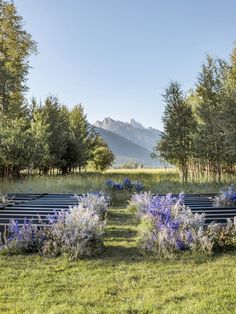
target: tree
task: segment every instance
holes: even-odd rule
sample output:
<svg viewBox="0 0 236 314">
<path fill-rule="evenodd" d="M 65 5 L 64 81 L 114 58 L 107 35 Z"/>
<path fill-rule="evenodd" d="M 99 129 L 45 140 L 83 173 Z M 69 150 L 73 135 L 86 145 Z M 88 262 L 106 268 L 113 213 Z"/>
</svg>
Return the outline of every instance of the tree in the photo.
<svg viewBox="0 0 236 314">
<path fill-rule="evenodd" d="M 32 139 L 33 137 L 35 143 L 33 147 L 31 167 L 37 169 L 46 169 L 50 163 L 50 154 L 48 136 L 49 128 L 49 124 L 44 120 L 42 107 L 38 106 L 38 105 L 35 99 L 33 99 L 31 105 L 31 127 Z"/>
<path fill-rule="evenodd" d="M 229 158 L 232 165 L 235 163 L 236 157 L 236 47 L 234 47 L 231 57 L 230 67 L 229 68 L 226 79 L 224 83 L 225 93 L 225 97 L 223 105 L 223 110 L 222 114 L 224 118 L 223 128 L 225 140 L 229 147 L 230 147 Z"/>
<path fill-rule="evenodd" d="M 34 125 L 38 127 L 36 134 L 42 139 L 42 145 L 46 148 L 47 153 L 44 159 L 43 157 L 44 163 L 43 170 L 46 175 L 49 170 L 55 168 L 59 168 L 63 166 L 65 162 L 62 157 L 66 154 L 67 144 L 67 140 L 69 136 L 69 122 L 67 118 L 66 120 L 65 109 L 60 104 L 58 98 L 53 96 L 48 96 L 43 105 L 39 106 L 35 111 L 35 118 Z M 41 131 L 41 135 L 39 134 Z"/>
<path fill-rule="evenodd" d="M 224 122 L 223 107 L 225 96 L 224 83 L 228 67 L 225 61 L 207 56 L 207 60 L 205 64 L 203 64 L 201 71 L 199 75 L 196 90 L 196 97 L 195 112 L 198 123 L 195 141 L 195 157 L 203 161 L 205 168 L 207 172 L 215 174 L 220 182 L 223 163 L 227 160 L 227 156 L 229 148 L 225 141 L 223 126 Z"/>
<path fill-rule="evenodd" d="M 93 151 L 93 155 L 92 162 L 96 170 L 98 170 L 103 171 L 107 169 L 113 164 L 114 160 L 114 155 L 112 151 L 110 150 L 108 146 L 104 141 L 99 135 L 97 135 L 96 144 L 96 146 L 94 150 Z"/>
<path fill-rule="evenodd" d="M 24 30 L 22 17 L 18 15 L 14 3 L 0 0 L 0 130 L 1 134 L 0 139 L 0 173 L 11 176 L 19 176 L 20 169 L 28 165 L 30 161 L 32 144 L 33 139 L 30 128 L 30 120 L 28 107 L 24 97 L 24 93 L 27 89 L 26 82 L 29 69 L 29 57 L 32 53 L 36 53 L 36 43 L 32 40 L 31 35 Z"/>
<path fill-rule="evenodd" d="M 164 128 L 164 132 L 161 139 L 160 143 L 156 146 L 153 152 L 154 156 L 160 154 L 160 156 L 172 164 L 176 165 L 180 169 L 181 175 L 183 182 L 187 181 L 188 177 L 188 169 L 189 163 L 192 157 L 193 147 L 192 148 L 193 142 L 192 144 L 193 135 L 196 123 L 193 114 L 192 109 L 185 100 L 183 93 L 178 82 L 171 82 L 167 88 L 164 95 L 163 95 L 166 105 L 163 118 Z"/>
<path fill-rule="evenodd" d="M 2 175 L 12 177 L 20 177 L 20 170 L 26 168 L 31 161 L 31 146 L 33 139 L 30 130 L 26 125 L 24 119 L 20 118 L 12 119 L 5 119 L 4 115 L 1 114 L 0 121 L 0 162 Z"/>
<path fill-rule="evenodd" d="M 11 112 L 19 116 L 19 108 L 24 103 L 23 94 L 27 89 L 26 82 L 29 69 L 29 64 L 28 59 L 31 54 L 36 52 L 36 44 L 32 39 L 30 34 L 23 29 L 23 21 L 22 17 L 18 15 L 14 4 L 3 0 L 0 0 L 0 79 L 0 108 L 6 112 Z"/>
<path fill-rule="evenodd" d="M 75 106 L 70 113 L 70 127 L 71 139 L 75 146 L 76 158 L 75 162 L 78 167 L 80 172 L 83 166 L 84 168 L 92 157 L 91 154 L 95 144 L 95 136 L 93 128 L 89 126 L 86 115 L 84 114 L 84 110 L 81 104 Z"/>
</svg>

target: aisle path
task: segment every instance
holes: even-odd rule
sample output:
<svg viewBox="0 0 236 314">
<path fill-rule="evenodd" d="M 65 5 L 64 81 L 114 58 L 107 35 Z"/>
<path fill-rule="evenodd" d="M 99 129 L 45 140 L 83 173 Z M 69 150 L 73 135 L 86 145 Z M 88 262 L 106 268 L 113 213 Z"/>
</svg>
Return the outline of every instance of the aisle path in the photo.
<svg viewBox="0 0 236 314">
<path fill-rule="evenodd" d="M 137 222 L 134 214 L 130 213 L 127 208 L 123 207 L 114 207 L 109 210 L 106 233 L 105 234 L 105 256 L 110 257 L 114 257 L 122 259 L 122 258 L 128 258 L 134 259 L 141 255 L 140 254 L 137 245 L 136 237 L 137 235 Z"/>
</svg>

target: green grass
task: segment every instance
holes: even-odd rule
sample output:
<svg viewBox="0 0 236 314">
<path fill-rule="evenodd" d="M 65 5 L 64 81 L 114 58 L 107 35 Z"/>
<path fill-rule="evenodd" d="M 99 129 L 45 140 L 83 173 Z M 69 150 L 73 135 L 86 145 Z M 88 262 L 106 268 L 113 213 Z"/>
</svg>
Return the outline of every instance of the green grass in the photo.
<svg viewBox="0 0 236 314">
<path fill-rule="evenodd" d="M 120 313 L 124 314 L 141 313 L 184 313 L 188 314 L 217 313 L 236 313 L 236 291 L 235 287 L 236 277 L 236 253 L 226 253 L 211 258 L 202 256 L 177 258 L 173 260 L 157 260 L 140 254 L 136 241 L 137 227 L 134 215 L 130 213 L 124 208 L 114 208 L 110 210 L 105 238 L 105 246 L 103 254 L 96 258 L 74 262 L 68 261 L 64 258 L 48 259 L 34 255 L 28 256 L 0 256 L 0 313 L 86 313 L 90 314 L 109 313 Z"/>
<path fill-rule="evenodd" d="M 64 176 L 59 175 L 55 176 L 40 177 L 34 176 L 33 177 L 15 181 L 11 180 L 4 180 L 0 181 L 0 192 L 38 192 L 61 193 L 66 192 L 85 193 L 91 191 L 97 191 L 104 188 L 104 183 L 106 179 L 111 178 L 115 181 L 121 181 L 124 177 L 128 177 L 133 180 L 137 180 L 145 185 L 146 189 L 151 191 L 154 193 L 178 193 L 182 191 L 189 193 L 214 192 L 218 192 L 221 187 L 232 183 L 236 184 L 236 175 L 229 175 L 227 174 L 223 175 L 222 182 L 221 184 L 216 183 L 213 178 L 208 179 L 203 177 L 199 179 L 184 185 L 180 181 L 178 172 L 174 169 L 169 169 L 165 170 L 161 169 L 141 169 L 135 170 L 120 169 L 116 170 L 110 170 L 103 173 L 93 172 Z"/>
</svg>

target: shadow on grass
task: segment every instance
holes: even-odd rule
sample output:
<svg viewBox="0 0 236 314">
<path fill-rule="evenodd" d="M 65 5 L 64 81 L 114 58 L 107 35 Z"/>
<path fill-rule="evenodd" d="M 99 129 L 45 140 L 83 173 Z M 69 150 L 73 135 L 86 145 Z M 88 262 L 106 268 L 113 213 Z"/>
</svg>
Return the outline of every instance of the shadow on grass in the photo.
<svg viewBox="0 0 236 314">
<path fill-rule="evenodd" d="M 130 226 L 128 225 L 136 226 L 137 224 L 137 222 L 133 214 L 120 212 L 118 213 L 117 213 L 111 212 L 113 213 L 109 213 L 108 219 L 108 223 L 109 225 L 113 225 L 120 226 L 120 225 L 125 226 Z"/>
<path fill-rule="evenodd" d="M 118 241 L 120 237 L 121 238 L 128 239 L 133 238 L 137 235 L 137 231 L 130 228 L 124 229 L 126 228 L 113 228 L 106 230 L 105 237 L 105 239 L 109 240 L 109 238 L 117 238 Z"/>
<path fill-rule="evenodd" d="M 171 265 L 175 266 L 178 264 L 191 264 L 196 266 L 205 264 L 207 267 L 210 263 L 214 263 L 218 260 L 223 258 L 232 257 L 232 258 L 236 256 L 236 251 L 215 253 L 216 254 L 210 255 L 198 252 L 194 253 L 187 252 L 185 253 L 177 254 L 167 257 L 155 256 L 144 254 L 140 251 L 138 247 L 134 246 L 130 247 L 111 245 L 113 244 L 104 246 L 103 252 L 98 256 L 90 259 L 94 260 L 100 260 L 104 263 L 108 263 L 109 266 L 111 262 L 113 265 L 126 264 L 135 264 L 150 263 L 150 267 L 153 264 L 159 264 Z"/>
</svg>

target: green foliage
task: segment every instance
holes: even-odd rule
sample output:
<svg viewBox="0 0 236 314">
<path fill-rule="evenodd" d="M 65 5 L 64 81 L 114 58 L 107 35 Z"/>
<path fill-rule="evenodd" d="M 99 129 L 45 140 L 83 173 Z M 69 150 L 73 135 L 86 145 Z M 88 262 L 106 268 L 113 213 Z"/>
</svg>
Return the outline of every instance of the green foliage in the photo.
<svg viewBox="0 0 236 314">
<path fill-rule="evenodd" d="M 77 105 L 71 110 L 70 115 L 69 121 L 72 143 L 74 144 L 74 148 L 76 153 L 75 155 L 76 157 L 74 161 L 74 166 L 78 166 L 81 172 L 81 168 L 86 166 L 88 162 L 92 157 L 92 151 L 95 144 L 96 136 L 91 126 L 89 126 L 86 115 L 84 114 L 84 110 L 82 105 Z"/>
<path fill-rule="evenodd" d="M 236 47 L 235 47 L 231 56 L 231 60 L 230 67 L 227 73 L 225 84 L 225 96 L 223 106 L 223 115 L 225 118 L 223 125 L 224 133 L 226 142 L 230 148 L 229 158 L 229 162 L 234 164 L 236 159 Z"/>
<path fill-rule="evenodd" d="M 31 163 L 31 149 L 29 144 L 34 144 L 34 140 L 30 129 L 29 112 L 27 105 L 24 99 L 24 93 L 27 89 L 26 83 L 29 67 L 28 60 L 31 54 L 36 52 L 36 43 L 32 40 L 31 35 L 24 30 L 22 17 L 18 16 L 15 7 L 13 3 L 1 0 L 0 3 L 0 88 L 0 176 L 4 174 L 10 176 L 19 176 L 20 169 Z"/>
<path fill-rule="evenodd" d="M 107 170 L 113 164 L 114 160 L 114 155 L 108 146 L 100 136 L 97 136 L 96 143 L 95 147 L 93 151 L 92 163 L 93 163 L 95 169 L 101 171 Z"/>
<path fill-rule="evenodd" d="M 67 116 L 64 108 L 60 105 L 59 100 L 55 97 L 51 96 L 46 98 L 44 105 L 36 109 L 37 116 L 39 120 L 35 122 L 40 124 L 46 132 L 44 132 L 46 143 L 48 150 L 48 157 L 47 162 L 44 166 L 44 173 L 46 173 L 50 168 L 57 167 L 59 168 L 63 162 L 63 156 L 66 152 L 68 133 L 69 135 L 68 123 Z"/>
<path fill-rule="evenodd" d="M 177 166 L 181 171 L 182 177 L 185 182 L 189 176 L 197 178 L 204 172 L 207 176 L 213 175 L 218 182 L 221 182 L 223 172 L 232 172 L 235 166 L 236 150 L 236 79 L 236 49 L 234 48 L 229 65 L 222 59 L 215 59 L 207 55 L 207 60 L 202 66 L 195 89 L 191 90 L 185 98 L 178 83 L 174 82 L 169 85 L 164 96 L 166 107 L 163 118 L 164 126 L 164 132 L 160 144 L 155 147 L 153 157 L 159 156 Z"/>
<path fill-rule="evenodd" d="M 112 164 L 114 160 L 114 156 L 111 150 L 107 147 L 102 146 L 96 148 L 93 153 L 94 154 L 93 161 L 96 170 L 104 171 L 105 170 L 109 168 Z"/>
<path fill-rule="evenodd" d="M 160 142 L 155 149 L 154 153 L 158 154 L 160 151 L 160 156 L 169 162 L 178 166 L 181 172 L 183 181 L 187 181 L 188 175 L 188 166 L 192 155 L 193 143 L 193 134 L 195 125 L 195 121 L 191 107 L 188 104 L 185 100 L 179 84 L 176 82 L 171 82 L 164 95 L 164 99 L 166 104 L 165 110 L 163 118 L 164 128 L 164 133 Z"/>
<path fill-rule="evenodd" d="M 195 140 L 195 157 L 210 170 L 218 175 L 218 180 L 220 180 L 223 162 L 226 161 L 228 151 L 228 147 L 225 140 L 223 129 L 225 118 L 223 114 L 224 85 L 225 78 L 228 67 L 223 60 L 215 60 L 208 55 L 206 64 L 202 65 L 202 70 L 199 76 L 196 90 L 197 102 L 195 108 L 195 112 L 198 122 Z"/>
<path fill-rule="evenodd" d="M 0 85 L 0 109 L 13 115 L 17 114 L 19 117 L 19 109 L 22 105 L 23 99 L 23 92 L 27 91 L 26 83 L 29 66 L 28 59 L 31 54 L 36 52 L 36 43 L 32 40 L 31 35 L 24 30 L 22 17 L 17 14 L 14 3 L 2 0 L 0 2 L 0 78 L 1 76 Z"/>
<path fill-rule="evenodd" d="M 139 168 L 139 164 L 136 162 L 129 162 L 122 164 L 120 168 L 125 169 L 137 169 Z M 143 166 L 141 163 L 140 168 L 143 168 Z"/>
<path fill-rule="evenodd" d="M 9 119 L 5 116 L 3 114 L 0 118 L 0 165 L 4 165 L 5 169 L 5 175 L 15 176 L 19 177 L 20 173 L 19 172 L 21 168 L 27 167 L 27 165 L 31 164 L 32 154 L 31 150 L 32 146 L 28 144 L 34 144 L 34 139 L 32 135 L 31 129 L 27 128 L 26 125 L 25 120 L 22 118 Z"/>
<path fill-rule="evenodd" d="M 132 195 L 132 192 L 126 190 L 122 190 L 122 191 L 117 190 L 115 191 L 111 191 L 107 192 L 110 198 L 110 202 L 112 206 L 123 206 L 127 204 L 127 203 L 130 199 Z"/>
<path fill-rule="evenodd" d="M 64 174 L 69 172 L 79 167 L 80 170 L 86 166 L 89 160 L 96 156 L 95 164 L 98 169 L 106 169 L 111 162 L 112 154 L 107 148 L 105 142 L 103 151 L 98 149 L 95 155 L 93 152 L 97 144 L 98 138 L 93 129 L 88 123 L 82 105 L 77 105 L 70 112 L 65 105 L 61 105 L 57 97 L 51 96 L 47 97 L 44 103 L 37 104 L 37 102 L 34 98 L 29 106 L 25 100 L 24 93 L 27 89 L 26 82 L 29 69 L 29 58 L 32 53 L 36 53 L 36 43 L 32 40 L 31 35 L 24 30 L 22 17 L 18 15 L 14 3 L 0 0 L 0 113 L 0 176 L 13 177 L 19 177 L 21 170 L 27 170 L 29 174 L 36 169 L 42 174 L 47 174 L 55 169 L 59 169 Z"/>
</svg>

